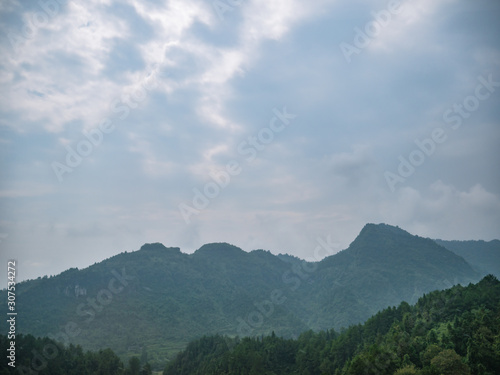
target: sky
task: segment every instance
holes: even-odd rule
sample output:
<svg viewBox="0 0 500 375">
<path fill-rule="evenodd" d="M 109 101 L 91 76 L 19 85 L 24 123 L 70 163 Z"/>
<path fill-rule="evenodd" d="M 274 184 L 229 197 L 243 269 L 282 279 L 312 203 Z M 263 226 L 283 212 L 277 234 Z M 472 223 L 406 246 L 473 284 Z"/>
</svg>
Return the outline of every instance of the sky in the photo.
<svg viewBox="0 0 500 375">
<path fill-rule="evenodd" d="M 387 223 L 424 237 L 461 240 L 500 239 L 500 2 L 489 0 L 348 1 L 344 0 L 238 0 L 94 1 L 46 0 L 26 2 L 7 0 L 0 2 L 0 234 L 1 287 L 6 287 L 6 261 L 16 258 L 18 281 L 59 273 L 71 267 L 83 268 L 121 252 L 137 250 L 145 243 L 160 242 L 190 254 L 207 242 L 229 242 L 247 251 L 263 249 L 313 260 L 318 241 L 327 240 L 334 252 L 345 249 L 366 223 Z"/>
</svg>

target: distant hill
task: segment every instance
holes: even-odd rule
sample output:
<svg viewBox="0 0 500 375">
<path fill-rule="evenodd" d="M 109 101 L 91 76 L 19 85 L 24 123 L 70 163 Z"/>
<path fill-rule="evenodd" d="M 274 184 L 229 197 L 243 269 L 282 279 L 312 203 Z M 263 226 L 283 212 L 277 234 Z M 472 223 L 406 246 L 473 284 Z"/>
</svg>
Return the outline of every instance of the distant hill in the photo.
<svg viewBox="0 0 500 375">
<path fill-rule="evenodd" d="M 265 250 L 246 252 L 227 243 L 206 244 L 190 255 L 181 252 L 179 248 L 167 248 L 159 243 L 143 245 L 139 251 L 122 253 L 82 270 L 71 269 L 53 277 L 28 281 L 18 284 L 16 301 L 20 318 L 17 326 L 18 332 L 42 336 L 51 335 L 60 341 L 76 343 L 93 350 L 109 347 L 123 358 L 130 355 L 147 356 L 150 364 L 157 368 L 171 358 L 191 340 L 206 334 L 224 334 L 230 336 L 252 336 L 274 332 L 283 337 L 295 337 L 307 329 L 338 329 L 364 321 L 378 310 L 405 300 L 412 303 L 425 293 L 460 283 L 464 285 L 479 280 L 480 276 L 463 258 L 430 240 L 412 235 L 399 228 L 383 224 L 367 224 L 348 249 L 315 263 L 309 263 L 290 256 L 276 256 Z M 5 291 L 1 291 L 1 298 L 6 299 Z"/>
<path fill-rule="evenodd" d="M 385 307 L 399 304 L 403 300 L 413 304 L 425 293 L 438 289 L 444 289 L 457 284 L 465 285 L 480 280 L 480 275 L 462 258 L 431 240 L 410 234 L 400 228 L 384 224 L 367 224 L 347 249 L 323 260 L 318 267 L 318 271 L 313 274 L 314 281 L 313 285 L 322 285 L 321 289 L 312 286 L 306 295 L 313 300 L 309 303 L 323 313 L 314 315 L 312 311 L 309 317 L 303 317 L 312 329 L 325 329 L 329 327 L 337 329 L 366 320 L 370 316 Z"/>
<path fill-rule="evenodd" d="M 452 241 L 436 240 L 434 241 L 462 257 L 482 275 L 492 274 L 500 278 L 500 240 L 493 240 L 488 242 L 480 240 L 481 241 Z"/>
<path fill-rule="evenodd" d="M 457 286 L 444 291 L 437 291 L 423 296 L 413 307 L 404 302 L 397 307 L 388 308 L 379 312 L 362 325 L 355 325 L 340 333 L 332 330 L 318 332 L 306 331 L 296 340 L 282 339 L 273 333 L 265 337 L 234 339 L 218 335 L 205 337 L 192 342 L 165 368 L 164 375 L 194 375 L 271 374 L 280 375 L 297 374 L 374 375 L 498 375 L 500 371 L 500 293 L 500 282 L 491 274 L 475 285 Z"/>
</svg>

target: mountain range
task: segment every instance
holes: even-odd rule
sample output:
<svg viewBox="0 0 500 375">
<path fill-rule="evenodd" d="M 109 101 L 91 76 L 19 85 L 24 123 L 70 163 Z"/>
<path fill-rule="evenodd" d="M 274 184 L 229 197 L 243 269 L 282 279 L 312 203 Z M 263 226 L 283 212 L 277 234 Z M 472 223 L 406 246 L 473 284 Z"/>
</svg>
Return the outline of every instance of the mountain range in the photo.
<svg viewBox="0 0 500 375">
<path fill-rule="evenodd" d="M 168 248 L 159 243 L 147 244 L 137 251 L 122 253 L 83 269 L 72 268 L 56 276 L 22 282 L 17 285 L 18 331 L 39 336 L 49 336 L 61 342 L 79 344 L 88 349 L 112 348 L 121 357 L 135 355 L 146 357 L 153 367 L 160 368 L 190 341 L 204 335 L 221 334 L 229 336 L 256 336 L 273 332 L 278 336 L 295 337 L 307 330 L 342 329 L 364 321 L 380 310 L 404 301 L 414 303 L 425 293 L 459 284 L 465 285 L 479 280 L 493 268 L 499 269 L 500 240 L 487 243 L 438 241 L 412 235 L 400 228 L 384 224 L 367 224 L 348 248 L 317 262 L 307 262 L 292 256 L 281 254 L 277 256 L 268 251 L 258 250 L 248 252 L 227 243 L 206 244 L 192 254 L 182 253 L 179 248 Z M 6 299 L 5 289 L 0 297 Z"/>
<path fill-rule="evenodd" d="M 472 265 L 474 269 L 482 274 L 492 274 L 499 278 L 500 278 L 500 240 L 484 241 L 453 241 L 435 240 L 436 243 L 447 248 L 463 258 Z"/>
<path fill-rule="evenodd" d="M 429 293 L 423 296 L 412 306 L 404 301 L 396 307 L 390 307 L 378 312 L 364 323 L 351 326 L 340 333 L 334 330 L 305 331 L 296 339 L 286 339 L 278 337 L 274 334 L 259 337 L 229 338 L 221 335 L 205 336 L 191 342 L 165 367 L 163 375 L 245 375 L 262 374 L 285 375 L 293 374 L 376 375 L 499 375 L 500 368 L 500 283 L 494 275 L 487 275 L 479 283 L 466 286 L 457 285 L 449 289 Z"/>
</svg>

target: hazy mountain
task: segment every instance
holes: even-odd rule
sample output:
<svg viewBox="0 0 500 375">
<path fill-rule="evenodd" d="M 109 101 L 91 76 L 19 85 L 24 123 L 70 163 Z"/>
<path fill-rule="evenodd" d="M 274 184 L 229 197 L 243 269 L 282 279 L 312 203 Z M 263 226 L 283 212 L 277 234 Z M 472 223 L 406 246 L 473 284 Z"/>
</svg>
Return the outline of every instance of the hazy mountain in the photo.
<svg viewBox="0 0 500 375">
<path fill-rule="evenodd" d="M 455 241 L 435 240 L 435 242 L 443 246 L 464 258 L 475 269 L 483 275 L 490 274 L 500 277 L 500 240 L 495 240 L 487 242 L 482 240 L 478 241 Z"/>
<path fill-rule="evenodd" d="M 403 300 L 414 304 L 423 293 L 439 289 L 443 289 L 459 283 L 464 285 L 479 280 L 480 275 L 462 258 L 431 240 L 412 235 L 402 229 L 384 224 L 367 224 L 347 249 L 325 259 L 319 263 L 317 272 L 313 274 L 313 283 L 305 295 L 311 299 L 311 306 L 315 300 L 314 307 L 317 312 L 311 311 L 309 316 L 302 317 L 313 329 L 341 328 L 365 320 L 371 315 L 387 306 L 396 305 Z"/>
<path fill-rule="evenodd" d="M 160 244 L 146 244 L 138 251 L 120 254 L 82 270 L 72 269 L 52 278 L 45 277 L 20 283 L 17 288 L 17 305 L 20 318 L 17 327 L 20 332 L 43 336 L 51 334 L 61 341 L 78 343 L 92 349 L 110 347 L 120 355 L 129 354 L 142 355 L 146 350 L 151 364 L 163 363 L 189 341 L 202 335 L 219 333 L 234 336 L 267 334 L 273 331 L 286 337 L 295 336 L 308 329 L 339 329 L 365 320 L 379 310 L 402 301 L 415 302 L 424 292 L 479 280 L 479 274 L 462 258 L 431 240 L 418 237 L 392 226 L 367 224 L 349 248 L 317 263 L 308 263 L 292 257 L 276 256 L 267 251 L 259 250 L 248 253 L 232 245 L 221 243 L 204 245 L 192 255 L 182 253 L 179 248 L 167 248 Z"/>
<path fill-rule="evenodd" d="M 458 286 L 442 291 L 436 291 L 421 297 L 413 307 L 404 301 L 399 306 L 382 310 L 361 325 L 352 326 L 341 333 L 331 330 L 316 332 L 306 331 L 296 340 L 282 339 L 273 334 L 265 337 L 234 339 L 217 335 L 202 338 L 192 342 L 167 365 L 163 375 L 283 374 L 394 375 L 496 375 L 500 373 L 500 322 L 498 318 L 500 311 L 500 282 L 493 275 L 488 275 L 476 284 L 470 284 L 466 287 Z"/>
<path fill-rule="evenodd" d="M 362 374 L 385 375 L 434 375 L 441 374 L 464 375 L 498 375 L 500 369 L 500 282 L 493 275 L 488 275 L 477 284 L 469 284 L 466 288 L 459 285 L 444 291 L 435 291 L 425 295 L 413 307 L 404 301 L 397 307 L 386 308 L 370 318 L 364 324 L 354 325 L 340 333 L 334 330 L 316 332 L 304 331 L 297 340 L 281 338 L 273 334 L 263 337 L 232 338 L 219 335 L 205 336 L 189 343 L 164 369 L 163 375 L 191 375 L 312 374 L 358 375 Z M 16 358 L 11 355 L 7 356 L 9 361 L 15 361 L 16 367 L 6 366 L 0 368 L 0 374 L 78 375 L 93 374 L 120 375 L 150 375 L 163 373 L 153 371 L 146 354 L 123 361 L 110 349 L 95 351 L 83 351 L 81 347 L 72 345 L 64 347 L 47 338 L 35 338 L 30 335 L 16 335 Z M 13 350 L 8 336 L 0 335 L 0 350 L 4 353 L 9 353 Z"/>
</svg>

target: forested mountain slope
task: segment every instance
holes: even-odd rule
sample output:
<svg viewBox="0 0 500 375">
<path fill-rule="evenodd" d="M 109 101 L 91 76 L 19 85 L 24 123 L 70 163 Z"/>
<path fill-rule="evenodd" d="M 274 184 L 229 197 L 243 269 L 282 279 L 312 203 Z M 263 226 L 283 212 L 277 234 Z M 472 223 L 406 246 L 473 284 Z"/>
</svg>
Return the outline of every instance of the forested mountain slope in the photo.
<svg viewBox="0 0 500 375">
<path fill-rule="evenodd" d="M 462 257 L 474 268 L 483 275 L 490 274 L 500 277 L 500 240 L 484 241 L 453 241 L 435 240 L 435 242 Z"/>
<path fill-rule="evenodd" d="M 182 253 L 179 248 L 167 248 L 161 244 L 146 244 L 138 251 L 122 253 L 81 270 L 74 268 L 52 277 L 18 283 L 16 306 L 21 317 L 16 328 L 21 333 L 53 337 L 66 343 L 80 344 L 86 349 L 112 348 L 122 358 L 147 352 L 151 365 L 158 366 L 170 359 L 191 340 L 205 335 L 252 336 L 275 332 L 278 336 L 295 337 L 306 330 L 337 329 L 362 322 L 379 310 L 404 300 L 413 303 L 424 293 L 462 283 L 477 282 L 480 277 L 465 260 L 431 240 L 412 235 L 401 229 L 383 224 L 367 224 L 349 248 L 315 263 L 308 263 L 292 257 L 280 256 L 261 250 L 246 252 L 237 247 L 223 243 L 204 245 L 193 254 Z M 5 291 L 1 291 L 0 298 L 5 299 Z"/>
<path fill-rule="evenodd" d="M 283 375 L 295 374 L 376 375 L 496 375 L 500 373 L 500 282 L 493 275 L 489 275 L 475 285 L 459 286 L 443 291 L 436 291 L 424 296 L 412 307 L 404 301 L 397 307 L 388 308 L 376 314 L 363 324 L 353 326 L 339 333 L 333 330 L 317 332 L 306 331 L 297 340 L 278 338 L 274 333 L 264 337 L 235 339 L 219 336 L 204 337 L 191 343 L 165 368 L 164 375 L 193 375 L 197 374 L 238 375 L 264 374 Z"/>
</svg>

